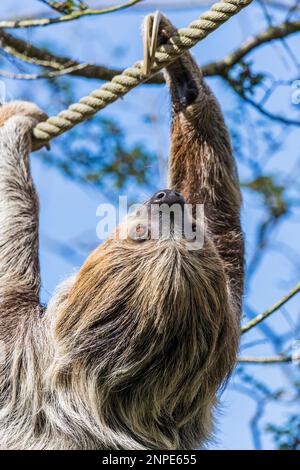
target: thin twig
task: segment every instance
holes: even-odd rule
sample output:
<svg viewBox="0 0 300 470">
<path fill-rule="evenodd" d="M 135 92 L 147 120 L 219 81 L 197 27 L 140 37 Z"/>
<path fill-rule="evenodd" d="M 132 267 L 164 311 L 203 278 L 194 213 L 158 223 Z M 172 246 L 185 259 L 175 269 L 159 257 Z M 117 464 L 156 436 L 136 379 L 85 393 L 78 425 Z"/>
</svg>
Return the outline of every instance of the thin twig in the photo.
<svg viewBox="0 0 300 470">
<path fill-rule="evenodd" d="M 238 360 L 239 363 L 256 364 L 273 364 L 286 363 L 290 363 L 294 360 L 292 356 L 284 356 L 278 355 L 280 356 L 266 357 L 239 357 Z"/>
<path fill-rule="evenodd" d="M 269 119 L 273 121 L 279 122 L 285 125 L 294 126 L 300 126 L 300 119 L 294 119 L 288 118 L 279 114 L 274 113 L 264 108 L 261 104 L 256 102 L 251 98 L 245 94 L 244 90 L 239 89 L 236 87 L 236 83 L 225 71 L 224 75 L 221 75 L 224 80 L 229 84 L 234 92 L 245 102 L 250 105 L 255 109 L 261 114 Z"/>
<path fill-rule="evenodd" d="M 3 70 L 0 70 L 0 76 L 7 78 L 18 80 L 26 80 L 47 79 L 51 79 L 60 76 L 66 75 L 78 70 L 84 69 L 87 65 L 88 64 L 79 64 L 67 68 L 55 71 L 45 72 L 41 74 L 36 74 L 14 73 Z"/>
<path fill-rule="evenodd" d="M 131 7 L 144 0 L 130 0 L 128 2 L 114 6 L 109 7 L 102 9 L 92 9 L 88 8 L 84 10 L 80 11 L 75 11 L 71 13 L 53 18 L 37 18 L 17 20 L 4 20 L 0 21 L 0 28 L 12 29 L 19 28 L 25 28 L 32 27 L 45 26 L 73 21 L 86 16 L 99 15 L 115 12 Z"/>
<path fill-rule="evenodd" d="M 214 67 L 215 72 L 221 73 L 223 71 L 227 70 L 238 63 L 247 55 L 255 49 L 260 46 L 275 40 L 281 39 L 300 31 L 300 21 L 296 21 L 294 22 L 285 22 L 277 26 L 269 27 L 264 31 L 253 37 L 248 39 L 238 48 L 233 52 L 220 61 L 210 65 L 211 68 Z"/>
<path fill-rule="evenodd" d="M 161 11 L 184 11 L 191 10 L 208 7 L 212 5 L 215 0 L 190 0 L 166 1 L 160 0 L 159 7 Z M 152 11 L 158 8 L 158 2 L 156 1 L 150 2 L 152 1 L 148 0 L 147 2 L 140 4 L 133 10 L 129 9 L 128 12 L 131 13 L 147 13 Z M 283 2 L 278 1 L 274 0 L 263 0 L 273 8 L 281 11 L 286 12 L 289 8 L 289 6 Z M 101 2 L 99 8 L 107 8 L 110 2 Z M 299 11 L 299 6 L 296 6 L 293 11 Z M 37 12 L 33 17 L 39 16 Z"/>
<path fill-rule="evenodd" d="M 256 326 L 267 318 L 272 314 L 278 310 L 285 304 L 300 291 L 300 283 L 298 283 L 291 291 L 275 304 L 270 308 L 263 313 L 258 315 L 244 326 L 242 328 L 242 334 L 246 333 L 248 331 L 254 327 Z"/>
</svg>

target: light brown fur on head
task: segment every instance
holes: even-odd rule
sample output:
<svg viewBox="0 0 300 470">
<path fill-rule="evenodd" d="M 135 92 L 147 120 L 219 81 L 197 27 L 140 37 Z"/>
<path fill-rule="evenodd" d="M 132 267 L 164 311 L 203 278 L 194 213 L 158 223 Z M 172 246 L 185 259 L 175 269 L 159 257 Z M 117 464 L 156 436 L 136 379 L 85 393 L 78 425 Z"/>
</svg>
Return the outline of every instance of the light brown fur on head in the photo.
<svg viewBox="0 0 300 470">
<path fill-rule="evenodd" d="M 75 279 L 66 299 L 60 306 L 54 328 L 56 347 L 61 363 L 55 363 L 51 373 L 53 384 L 52 394 L 58 389 L 57 403 L 65 403 L 64 394 L 68 395 L 72 404 L 80 387 L 81 399 L 94 414 L 93 418 L 107 428 L 118 432 L 127 429 L 132 439 L 132 447 L 141 446 L 147 448 L 189 448 L 205 437 L 211 430 L 211 413 L 216 400 L 216 392 L 221 382 L 230 372 L 235 359 L 238 334 L 238 317 L 233 310 L 228 294 L 225 276 L 220 258 L 209 239 L 201 251 L 188 251 L 183 241 L 156 241 L 148 240 L 141 243 L 130 240 L 110 239 L 90 256 Z M 118 441 L 112 445 L 119 448 Z"/>
</svg>

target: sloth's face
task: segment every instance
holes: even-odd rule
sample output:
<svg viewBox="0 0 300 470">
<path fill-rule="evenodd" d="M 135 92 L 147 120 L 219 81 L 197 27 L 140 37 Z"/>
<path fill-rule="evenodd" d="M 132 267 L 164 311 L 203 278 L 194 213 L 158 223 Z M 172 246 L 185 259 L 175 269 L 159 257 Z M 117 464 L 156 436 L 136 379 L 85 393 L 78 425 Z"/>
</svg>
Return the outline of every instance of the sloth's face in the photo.
<svg viewBox="0 0 300 470">
<path fill-rule="evenodd" d="M 184 241 L 187 249 L 194 250 L 201 248 L 204 240 L 204 218 L 199 216 L 199 211 L 187 204 L 181 194 L 175 190 L 164 189 L 157 192 L 148 200 L 142 204 L 134 206 L 134 211 L 131 212 L 125 221 L 121 224 L 113 235 L 120 240 L 127 240 L 127 242 L 135 242 L 135 245 L 131 243 L 132 249 L 139 243 L 144 243 L 148 241 L 163 242 L 174 242 L 179 243 Z M 194 242 L 198 242 L 197 246 Z"/>
</svg>

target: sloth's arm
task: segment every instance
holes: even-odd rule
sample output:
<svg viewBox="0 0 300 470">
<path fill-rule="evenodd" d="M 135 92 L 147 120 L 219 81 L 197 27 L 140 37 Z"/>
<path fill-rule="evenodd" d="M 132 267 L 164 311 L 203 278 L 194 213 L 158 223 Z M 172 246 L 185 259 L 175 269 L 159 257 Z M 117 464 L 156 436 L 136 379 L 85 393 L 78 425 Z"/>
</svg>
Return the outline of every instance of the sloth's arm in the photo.
<svg viewBox="0 0 300 470">
<path fill-rule="evenodd" d="M 31 136 L 31 130 L 38 122 L 45 119 L 46 115 L 39 110 L 35 105 L 25 102 L 13 102 L 0 107 L 0 257 L 0 314 L 5 316 L 11 311 L 18 313 L 25 306 L 38 305 L 38 300 L 40 284 L 40 277 L 38 255 L 38 201 L 29 168 L 29 155 L 32 147 Z"/>
<path fill-rule="evenodd" d="M 243 239 L 240 226 L 240 210 L 241 200 L 239 184 L 235 163 L 232 153 L 229 135 L 218 103 L 211 91 L 204 81 L 200 69 L 188 51 L 166 69 L 166 76 L 170 89 L 172 104 L 172 119 L 171 150 L 169 172 L 169 185 L 182 193 L 188 203 L 197 204 L 203 204 L 209 231 L 222 258 L 229 279 L 231 290 L 238 302 L 241 298 L 243 286 Z M 160 30 L 159 40 L 161 44 L 176 31 L 169 21 L 163 18 Z"/>
</svg>

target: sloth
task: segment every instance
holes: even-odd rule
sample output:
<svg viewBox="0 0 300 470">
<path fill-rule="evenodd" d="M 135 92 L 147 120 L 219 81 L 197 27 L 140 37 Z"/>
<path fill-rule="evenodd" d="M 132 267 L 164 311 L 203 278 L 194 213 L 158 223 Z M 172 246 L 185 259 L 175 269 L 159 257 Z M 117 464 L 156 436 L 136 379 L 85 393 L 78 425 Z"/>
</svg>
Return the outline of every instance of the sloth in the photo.
<svg viewBox="0 0 300 470">
<path fill-rule="evenodd" d="M 183 237 L 175 237 L 172 230 L 169 237 L 118 237 L 114 233 L 89 256 L 77 274 L 62 282 L 46 308 L 39 301 L 40 279 L 38 252 L 38 201 L 30 172 L 29 154 L 38 146 L 32 136 L 32 129 L 47 116 L 31 102 L 19 101 L 3 104 L 0 111 L 0 449 L 95 449 L 122 450 L 204 448 L 214 432 L 214 416 L 220 393 L 234 367 L 238 350 L 244 274 L 244 247 L 240 219 L 241 198 L 237 173 L 227 129 L 219 106 L 190 53 L 187 52 L 166 68 L 165 73 L 171 96 L 171 140 L 168 189 L 157 192 L 145 205 L 203 205 L 205 232 L 203 245 L 193 250 Z M 166 17 L 162 17 L 158 36 L 161 47 L 176 30 Z M 142 226 L 137 213 L 130 216 L 130 224 Z"/>
</svg>

